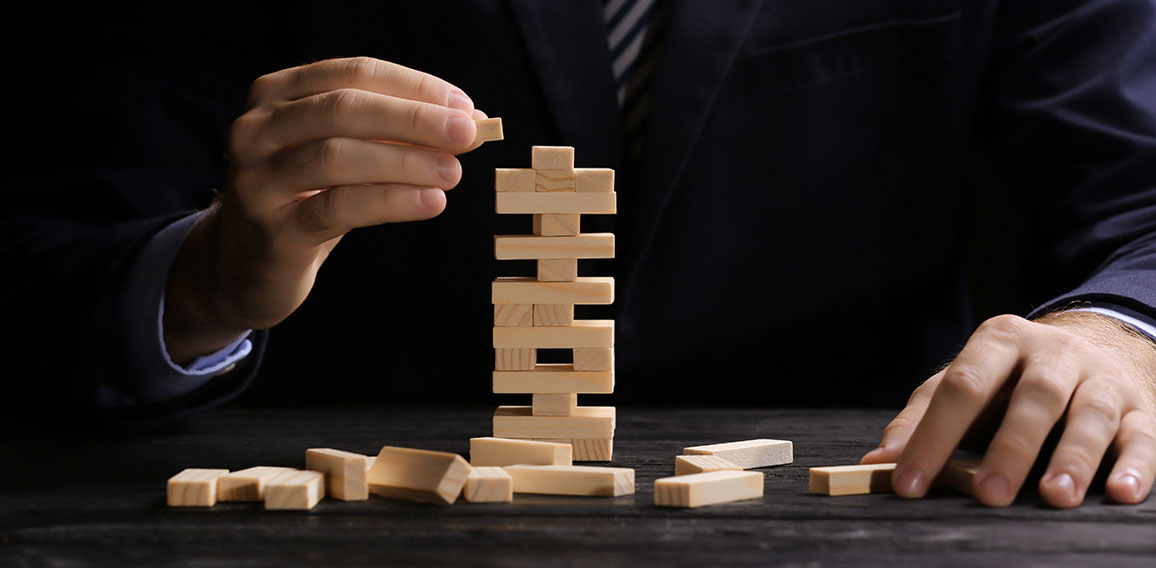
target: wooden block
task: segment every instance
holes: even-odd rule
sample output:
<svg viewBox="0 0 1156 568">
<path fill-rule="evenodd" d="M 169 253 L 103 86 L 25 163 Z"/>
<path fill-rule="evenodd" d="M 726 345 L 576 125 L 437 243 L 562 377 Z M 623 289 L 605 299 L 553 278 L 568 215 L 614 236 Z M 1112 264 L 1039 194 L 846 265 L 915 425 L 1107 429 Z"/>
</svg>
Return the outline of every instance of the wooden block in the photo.
<svg viewBox="0 0 1156 568">
<path fill-rule="evenodd" d="M 532 416 L 571 416 L 577 406 L 577 394 L 570 393 L 564 394 L 553 393 L 551 394 L 534 394 L 532 397 Z"/>
<path fill-rule="evenodd" d="M 612 372 L 614 369 L 614 351 L 611 347 L 610 349 L 573 349 L 573 367 L 575 371 L 608 371 Z"/>
<path fill-rule="evenodd" d="M 955 490 L 970 496 L 974 496 L 973 487 L 973 481 L 982 460 L 977 458 L 969 458 L 965 459 L 951 459 L 944 467 L 938 478 L 939 482 Z"/>
<path fill-rule="evenodd" d="M 573 461 L 611 461 L 613 457 L 613 438 L 595 439 L 588 439 L 534 439 L 537 441 L 542 441 L 560 443 L 566 443 L 571 446 Z"/>
<path fill-rule="evenodd" d="M 495 169 L 495 190 L 498 192 L 524 192 L 531 193 L 535 191 L 536 185 L 536 172 L 532 169 L 502 168 Z"/>
<path fill-rule="evenodd" d="M 535 214 L 533 217 L 533 234 L 539 236 L 573 236 L 580 234 L 580 223 L 581 215 L 577 214 Z"/>
<path fill-rule="evenodd" d="M 891 476 L 896 464 L 855 465 L 822 467 L 810 468 L 809 488 L 812 493 L 834 496 L 892 492 L 891 483 Z"/>
<path fill-rule="evenodd" d="M 258 466 L 230 473 L 218 478 L 217 487 L 217 499 L 222 502 L 259 502 L 264 500 L 265 488 L 270 480 L 286 472 L 299 471 L 294 468 L 280 467 Z"/>
<path fill-rule="evenodd" d="M 742 468 L 731 462 L 717 456 L 711 455 L 690 455 L 688 456 L 676 456 L 675 461 L 675 476 L 679 476 L 717 471 L 741 471 Z"/>
<path fill-rule="evenodd" d="M 210 507 L 216 504 L 218 495 L 218 480 L 230 471 L 226 469 L 208 469 L 188 468 L 170 478 L 167 483 L 167 504 L 171 507 Z"/>
<path fill-rule="evenodd" d="M 495 371 L 530 371 L 536 368 L 536 349 L 495 349 Z"/>
<path fill-rule="evenodd" d="M 574 320 L 571 326 L 559 327 L 492 327 L 493 348 L 529 348 L 550 349 L 593 348 L 611 348 L 614 344 L 614 320 Z"/>
<path fill-rule="evenodd" d="M 793 463 L 793 446 L 790 441 L 763 439 L 752 440 L 724 443 L 683 448 L 684 455 L 715 455 L 746 469 L 783 465 Z"/>
<path fill-rule="evenodd" d="M 498 304 L 494 306 L 494 325 L 501 327 L 529 327 L 533 326 L 533 304 Z"/>
<path fill-rule="evenodd" d="M 495 212 L 499 214 L 616 214 L 616 193 L 540 192 L 527 193 L 523 192 L 496 192 Z"/>
<path fill-rule="evenodd" d="M 570 326 L 574 324 L 574 306 L 570 304 L 538 304 L 533 306 L 533 327 L 559 327 Z"/>
<path fill-rule="evenodd" d="M 534 278 L 522 277 L 499 277 L 492 282 L 492 304 L 558 304 L 603 305 L 614 303 L 614 277 L 580 277 L 571 282 L 540 282 Z"/>
<path fill-rule="evenodd" d="M 461 456 L 452 453 L 386 446 L 381 449 L 374 466 L 368 471 L 369 492 L 385 497 L 440 504 L 453 504 L 460 494 L 472 467 Z"/>
<path fill-rule="evenodd" d="M 540 192 L 560 192 L 559 191 L 572 192 L 576 191 L 576 180 L 574 170 L 545 170 L 537 169 L 536 174 L 535 191 Z"/>
<path fill-rule="evenodd" d="M 572 465 L 572 447 L 567 443 L 543 442 L 530 440 L 488 437 L 470 438 L 470 465 L 475 466 L 502 466 L 522 464 L 527 465 Z"/>
<path fill-rule="evenodd" d="M 325 475 L 320 472 L 305 470 L 299 470 L 281 474 L 269 481 L 266 487 L 265 496 L 265 510 L 311 510 L 325 495 Z"/>
<path fill-rule="evenodd" d="M 506 393 L 528 393 L 533 394 L 546 393 L 608 394 L 614 391 L 614 371 L 574 371 L 574 366 L 569 364 L 538 364 L 529 371 L 493 371 L 493 392 L 497 394 Z"/>
<path fill-rule="evenodd" d="M 546 259 L 537 261 L 537 280 L 540 282 L 572 282 L 577 281 L 578 277 L 577 264 L 577 259 Z"/>
<path fill-rule="evenodd" d="M 532 235 L 498 235 L 494 237 L 495 258 L 499 260 L 543 259 L 580 259 L 615 258 L 615 237 L 613 233 L 588 233 L 574 236 L 549 237 Z"/>
<path fill-rule="evenodd" d="M 574 148 L 563 146 L 532 146 L 532 167 L 536 170 L 542 169 L 547 170 L 570 170 L 574 169 Z"/>
<path fill-rule="evenodd" d="M 515 465 L 504 468 L 513 477 L 514 493 L 587 496 L 620 496 L 634 493 L 634 470 L 629 468 L 590 466 L 551 466 Z"/>
<path fill-rule="evenodd" d="M 540 439 L 613 438 L 615 423 L 615 407 L 578 406 L 570 416 L 562 417 L 533 416 L 531 406 L 501 406 L 494 412 L 493 423 L 493 433 L 494 437 Z"/>
<path fill-rule="evenodd" d="M 513 496 L 513 479 L 502 467 L 473 467 L 463 488 L 463 498 L 470 502 L 512 502 Z"/>
<path fill-rule="evenodd" d="M 659 479 L 654 483 L 654 505 L 659 506 L 693 508 L 709 505 L 759 498 L 763 497 L 764 483 L 764 475 L 759 472 L 731 471 L 714 471 Z"/>
<path fill-rule="evenodd" d="M 366 456 L 366 469 L 367 471 L 372 468 L 376 461 L 376 456 Z"/>
<path fill-rule="evenodd" d="M 313 448 L 306 451 L 306 469 L 325 473 L 325 494 L 344 501 L 360 501 L 368 499 L 367 470 L 367 456 L 342 450 Z"/>
<path fill-rule="evenodd" d="M 503 140 L 503 136 L 502 121 L 500 117 L 491 117 L 493 118 L 475 119 L 476 135 L 473 144 L 474 147 L 479 146 L 484 142 L 491 141 Z"/>
<path fill-rule="evenodd" d="M 614 191 L 614 183 L 615 173 L 613 169 L 605 168 L 575 168 L 576 192 L 608 193 Z"/>
</svg>

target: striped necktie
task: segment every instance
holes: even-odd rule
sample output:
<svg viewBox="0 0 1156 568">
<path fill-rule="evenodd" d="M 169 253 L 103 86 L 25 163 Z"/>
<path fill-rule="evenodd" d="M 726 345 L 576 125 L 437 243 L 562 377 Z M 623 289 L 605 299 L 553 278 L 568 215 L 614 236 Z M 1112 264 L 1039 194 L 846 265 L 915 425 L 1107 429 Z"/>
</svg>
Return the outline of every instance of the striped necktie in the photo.
<svg viewBox="0 0 1156 568">
<path fill-rule="evenodd" d="M 645 119 L 649 110 L 651 81 L 657 61 L 657 40 L 665 21 L 665 0 L 605 0 L 603 14 L 608 33 L 608 44 L 611 56 L 612 70 L 617 90 L 616 96 L 623 116 L 625 135 L 626 163 L 634 163 L 641 154 Z"/>
</svg>

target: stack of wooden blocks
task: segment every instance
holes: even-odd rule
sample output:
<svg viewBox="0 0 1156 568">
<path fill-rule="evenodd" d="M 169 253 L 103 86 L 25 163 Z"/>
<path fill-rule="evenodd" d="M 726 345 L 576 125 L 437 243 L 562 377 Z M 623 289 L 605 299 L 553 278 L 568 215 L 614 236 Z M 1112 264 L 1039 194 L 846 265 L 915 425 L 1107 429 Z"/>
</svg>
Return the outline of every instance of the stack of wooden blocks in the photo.
<svg viewBox="0 0 1156 568">
<path fill-rule="evenodd" d="M 499 277 L 493 283 L 495 369 L 493 375 L 493 392 L 532 394 L 531 406 L 500 406 L 493 416 L 494 437 L 570 443 L 575 461 L 611 461 L 616 410 L 612 407 L 577 406 L 577 394 L 612 394 L 614 386 L 614 320 L 574 320 L 574 305 L 608 305 L 614 301 L 614 280 L 610 277 L 578 277 L 578 259 L 614 258 L 615 244 L 613 233 L 580 233 L 581 214 L 615 214 L 614 170 L 603 168 L 574 168 L 574 148 L 534 146 L 530 169 L 496 169 L 496 213 L 501 214 L 533 214 L 533 235 L 496 235 L 495 255 L 498 260 L 536 260 L 537 277 Z M 538 364 L 538 349 L 572 350 L 572 363 Z"/>
</svg>

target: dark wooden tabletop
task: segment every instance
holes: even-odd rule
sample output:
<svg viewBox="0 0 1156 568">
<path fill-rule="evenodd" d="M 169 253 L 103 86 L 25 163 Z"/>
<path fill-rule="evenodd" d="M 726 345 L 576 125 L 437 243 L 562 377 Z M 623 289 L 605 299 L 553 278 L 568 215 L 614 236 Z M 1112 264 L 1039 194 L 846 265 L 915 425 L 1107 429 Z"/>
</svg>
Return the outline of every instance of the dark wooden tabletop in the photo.
<svg viewBox="0 0 1156 568">
<path fill-rule="evenodd" d="M 808 466 L 850 464 L 873 445 L 892 412 L 852 410 L 687 410 L 619 409 L 614 465 L 636 468 L 637 493 L 619 499 L 517 495 L 512 504 L 460 504 L 440 507 L 372 498 L 369 502 L 322 501 L 312 512 L 265 512 L 259 504 L 219 504 L 211 509 L 174 509 L 165 507 L 166 479 L 187 466 L 238 469 L 259 465 L 303 466 L 306 447 L 332 447 L 373 454 L 384 444 L 467 453 L 469 437 L 489 435 L 489 409 L 459 410 L 219 410 L 179 424 L 147 432 L 70 436 L 4 436 L 0 505 L 0 565 L 31 566 L 114 565 L 118 566 L 459 565 L 477 566 L 858 565 L 1052 565 L 1063 564 L 1156 566 L 1156 498 L 1137 506 L 1111 505 L 1097 491 L 1081 509 L 1051 510 L 1027 492 L 1009 509 L 984 508 L 966 497 L 942 491 L 917 502 L 884 495 L 825 497 L 808 494 Z M 764 499 L 688 510 L 653 507 L 653 480 L 673 474 L 673 459 L 684 446 L 764 437 L 794 440 L 795 464 L 767 470 Z"/>
</svg>

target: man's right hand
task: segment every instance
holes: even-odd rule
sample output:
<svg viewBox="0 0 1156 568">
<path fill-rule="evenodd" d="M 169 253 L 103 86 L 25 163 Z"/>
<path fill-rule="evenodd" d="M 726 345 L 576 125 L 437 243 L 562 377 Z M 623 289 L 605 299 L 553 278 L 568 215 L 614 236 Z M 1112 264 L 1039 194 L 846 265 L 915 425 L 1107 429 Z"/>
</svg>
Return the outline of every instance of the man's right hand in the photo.
<svg viewBox="0 0 1156 568">
<path fill-rule="evenodd" d="M 446 191 L 460 182 L 461 167 L 454 155 L 470 149 L 476 133 L 474 119 L 484 117 L 462 90 L 434 76 L 373 58 L 327 60 L 259 77 L 251 87 L 247 111 L 233 123 L 229 138 L 230 170 L 226 189 L 189 235 L 174 264 L 166 294 L 163 334 L 171 359 L 179 364 L 222 348 L 246 330 L 270 328 L 291 314 L 307 297 L 320 266 L 343 235 L 354 227 L 433 218 L 445 210 Z"/>
</svg>

